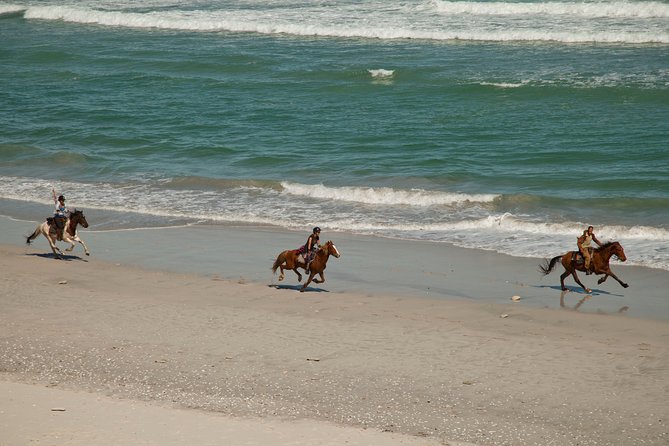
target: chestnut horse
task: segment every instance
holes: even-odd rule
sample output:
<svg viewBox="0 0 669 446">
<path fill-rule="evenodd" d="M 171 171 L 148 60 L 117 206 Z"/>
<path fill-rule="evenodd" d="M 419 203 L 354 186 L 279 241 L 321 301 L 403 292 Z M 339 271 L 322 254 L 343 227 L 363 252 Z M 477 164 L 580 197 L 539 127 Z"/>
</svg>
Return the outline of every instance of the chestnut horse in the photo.
<svg viewBox="0 0 669 446">
<path fill-rule="evenodd" d="M 80 243 L 84 249 L 87 256 L 90 254 L 86 245 L 76 232 L 77 227 L 80 223 L 84 228 L 88 228 L 88 223 L 84 215 L 82 210 L 75 209 L 66 220 L 62 242 L 70 243 L 70 247 L 65 250 L 70 253 L 75 247 L 75 242 Z M 33 234 L 27 237 L 26 243 L 29 244 L 41 233 L 46 237 L 56 259 L 60 258 L 65 254 L 56 246 L 57 236 L 55 225 L 49 225 L 49 219 L 37 226 Z"/>
<path fill-rule="evenodd" d="M 310 265 L 310 272 L 309 277 L 299 291 L 304 292 L 309 283 L 313 280 L 316 283 L 325 283 L 324 271 L 330 255 L 339 258 L 340 254 L 332 241 L 329 241 L 321 246 L 315 255 L 313 260 Z M 284 280 L 284 270 L 292 270 L 297 274 L 299 283 L 303 278 L 297 268 L 302 268 L 306 270 L 306 264 L 298 261 L 300 255 L 299 250 L 287 250 L 280 253 L 277 257 L 271 270 L 274 274 L 279 267 L 281 271 L 278 281 Z M 316 274 L 320 275 L 320 280 L 313 278 Z"/>
<path fill-rule="evenodd" d="M 623 262 L 627 261 L 623 247 L 617 242 L 608 242 L 601 246 L 595 249 L 591 259 L 591 268 L 595 274 L 599 275 L 604 274 L 604 277 L 598 280 L 598 284 L 601 284 L 610 276 L 616 280 L 626 289 L 629 285 L 621 281 L 611 270 L 609 266 L 609 260 L 614 255 Z M 546 259 L 543 265 L 540 265 L 540 271 L 545 275 L 550 274 L 559 259 L 566 271 L 560 276 L 561 286 L 563 291 L 568 291 L 564 284 L 564 279 L 571 274 L 576 282 L 588 293 L 593 291 L 583 285 L 576 274 L 576 270 L 585 272 L 585 267 L 582 257 L 578 251 L 569 251 L 563 255 L 554 257 L 550 261 Z M 576 258 L 580 259 L 577 263 Z"/>
</svg>

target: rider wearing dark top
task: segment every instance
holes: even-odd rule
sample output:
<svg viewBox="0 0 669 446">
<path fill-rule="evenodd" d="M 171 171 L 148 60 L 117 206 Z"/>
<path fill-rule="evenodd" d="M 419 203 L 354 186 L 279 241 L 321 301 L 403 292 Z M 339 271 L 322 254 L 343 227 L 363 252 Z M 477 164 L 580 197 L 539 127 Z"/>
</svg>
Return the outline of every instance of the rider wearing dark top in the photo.
<svg viewBox="0 0 669 446">
<path fill-rule="evenodd" d="M 322 230 L 318 227 L 314 227 L 311 234 L 310 234 L 304 247 L 304 252 L 306 267 L 306 273 L 310 273 L 310 264 L 314 257 L 316 251 L 319 247 L 319 235 Z"/>
</svg>

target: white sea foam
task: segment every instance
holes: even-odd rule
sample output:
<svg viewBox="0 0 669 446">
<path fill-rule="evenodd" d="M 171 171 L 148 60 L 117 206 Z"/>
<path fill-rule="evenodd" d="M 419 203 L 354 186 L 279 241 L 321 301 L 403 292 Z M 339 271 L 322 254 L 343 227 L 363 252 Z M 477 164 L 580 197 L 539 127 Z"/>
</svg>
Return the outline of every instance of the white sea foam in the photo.
<svg viewBox="0 0 669 446">
<path fill-rule="evenodd" d="M 292 195 L 300 195 L 313 198 L 326 199 L 381 205 L 398 205 L 421 206 L 450 205 L 471 202 L 492 202 L 499 195 L 491 194 L 470 194 L 435 192 L 418 189 L 406 190 L 399 190 L 391 188 L 351 187 L 329 187 L 322 185 L 311 185 L 283 182 L 281 184 L 285 192 Z"/>
<path fill-rule="evenodd" d="M 393 76 L 394 74 L 394 70 L 378 69 L 369 69 L 368 71 L 373 78 L 389 78 Z"/>
<path fill-rule="evenodd" d="M 601 18 L 605 17 L 622 18 L 669 18 L 669 4 L 660 2 L 631 2 L 625 1 L 603 2 L 522 2 L 457 2 L 434 0 L 433 2 L 437 11 L 443 14 L 462 14 L 503 16 L 508 15 L 548 15 L 563 16 L 568 15 L 589 18 Z"/>
<path fill-rule="evenodd" d="M 481 82 L 480 85 L 487 86 L 491 86 L 499 88 L 519 88 L 529 83 L 529 81 L 524 81 L 522 82 L 517 83 L 491 82 Z"/>
<path fill-rule="evenodd" d="M 417 189 L 401 190 L 389 188 L 333 187 L 283 182 L 281 186 L 249 187 L 243 184 L 223 188 L 191 190 L 165 188 L 168 183 L 142 182 L 120 184 L 102 183 L 51 182 L 34 178 L 0 177 L 0 198 L 33 203 L 33 207 L 43 205 L 43 215 L 34 215 L 35 219 L 45 218 L 52 210 L 51 187 L 67 195 L 69 206 L 98 211 L 96 217 L 107 222 L 90 219 L 91 230 L 101 230 L 124 228 L 202 223 L 248 223 L 303 230 L 307 223 L 316 222 L 325 230 L 417 240 L 452 243 L 459 246 L 497 251 L 521 257 L 549 257 L 575 248 L 576 238 L 585 225 L 577 221 L 540 221 L 536 216 L 501 213 L 488 209 L 498 196 L 493 194 L 465 194 Z M 661 227 L 615 225 L 594 222 L 600 241 L 619 240 L 627 250 L 630 264 L 669 269 L 669 230 Z"/>
<path fill-rule="evenodd" d="M 27 7 L 23 6 L 16 5 L 10 4 L 0 4 L 0 16 L 7 15 L 17 14 L 25 11 Z"/>
<path fill-rule="evenodd" d="M 31 6 L 24 13 L 25 19 L 58 20 L 77 23 L 122 27 L 152 28 L 212 32 L 221 31 L 359 38 L 494 41 L 551 41 L 572 43 L 587 42 L 622 43 L 669 43 L 669 33 L 662 23 L 669 14 L 669 5 L 656 2 L 622 3 L 535 3 L 435 2 L 432 12 L 418 8 L 383 8 L 373 2 L 329 8 L 321 5 L 304 5 L 300 7 L 250 7 L 243 3 L 224 8 L 200 10 L 171 8 L 157 8 L 152 11 L 133 12 L 125 9 L 114 10 L 115 3 L 102 3 L 89 6 Z M 476 20 L 467 17 L 473 14 L 478 15 Z"/>
</svg>

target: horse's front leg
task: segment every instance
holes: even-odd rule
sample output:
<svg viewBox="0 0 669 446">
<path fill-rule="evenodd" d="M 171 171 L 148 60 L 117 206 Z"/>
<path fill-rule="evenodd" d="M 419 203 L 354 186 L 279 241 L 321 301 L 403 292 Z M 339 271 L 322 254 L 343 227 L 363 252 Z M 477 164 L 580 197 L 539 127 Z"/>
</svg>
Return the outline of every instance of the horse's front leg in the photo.
<svg viewBox="0 0 669 446">
<path fill-rule="evenodd" d="M 302 280 L 302 276 L 298 269 L 297 265 L 293 270 L 297 275 L 298 277 L 298 282 L 301 282 Z"/>
<path fill-rule="evenodd" d="M 312 273 L 311 271 L 307 280 L 303 285 L 300 290 L 300 292 L 304 292 L 307 287 L 312 280 L 316 273 L 312 271 Z"/>
<path fill-rule="evenodd" d="M 71 252 L 73 251 L 75 247 L 75 243 L 73 239 L 71 238 L 64 232 L 64 234 L 62 240 L 64 242 L 70 244 L 70 247 L 66 248 L 65 251 L 67 252 Z"/>
<path fill-rule="evenodd" d="M 601 284 L 606 281 L 606 280 L 609 276 L 610 275 L 605 273 L 604 277 L 600 278 L 597 283 L 600 284 Z"/>
<path fill-rule="evenodd" d="M 325 272 L 320 272 L 322 273 L 319 273 L 321 279 L 320 280 L 316 279 L 314 279 L 314 282 L 320 284 L 325 282 L 324 273 Z"/>
<path fill-rule="evenodd" d="M 623 288 L 628 288 L 629 286 L 628 284 L 623 282 L 609 269 L 606 273 L 605 277 L 602 279 L 600 279 L 602 283 L 608 276 L 614 277 L 613 278 L 617 281 L 618 281 Z"/>
<path fill-rule="evenodd" d="M 87 256 L 90 256 L 90 253 L 86 245 L 82 239 L 77 235 L 75 235 L 74 240 L 82 245 L 83 248 Z"/>
</svg>

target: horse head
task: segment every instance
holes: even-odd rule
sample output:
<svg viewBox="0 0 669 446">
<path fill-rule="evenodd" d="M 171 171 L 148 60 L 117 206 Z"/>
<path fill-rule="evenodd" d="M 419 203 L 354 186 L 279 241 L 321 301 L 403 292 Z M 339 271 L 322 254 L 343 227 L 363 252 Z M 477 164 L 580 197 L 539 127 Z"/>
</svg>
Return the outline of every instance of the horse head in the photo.
<svg viewBox="0 0 669 446">
<path fill-rule="evenodd" d="M 337 258 L 339 258 L 341 254 L 339 252 L 333 242 L 330 239 L 324 246 L 326 253 L 330 254 Z"/>
<path fill-rule="evenodd" d="M 599 248 L 597 250 L 601 251 L 602 255 L 608 260 L 611 256 L 615 255 L 620 261 L 625 262 L 626 260 L 626 256 L 623 248 L 618 241 L 613 242 L 609 241 L 603 245 Z"/>
<path fill-rule="evenodd" d="M 616 241 L 611 246 L 613 256 L 614 254 L 620 261 L 625 262 L 626 260 L 626 256 L 623 248 L 620 244 L 620 243 Z"/>
<path fill-rule="evenodd" d="M 77 224 L 81 224 L 84 228 L 88 228 L 88 223 L 83 213 L 83 210 L 78 210 L 76 209 L 71 213 L 70 218 L 71 222 L 76 226 Z"/>
</svg>

